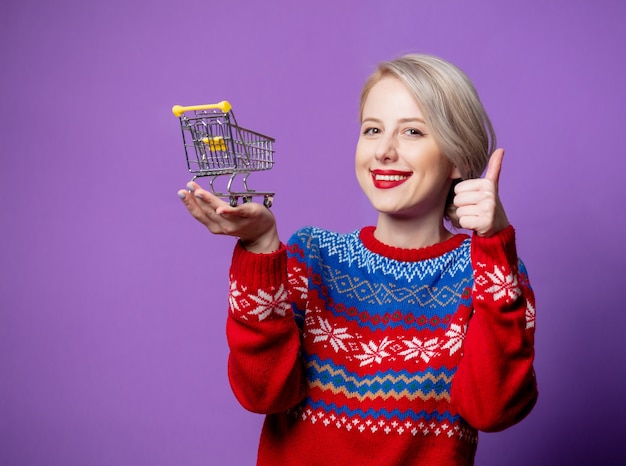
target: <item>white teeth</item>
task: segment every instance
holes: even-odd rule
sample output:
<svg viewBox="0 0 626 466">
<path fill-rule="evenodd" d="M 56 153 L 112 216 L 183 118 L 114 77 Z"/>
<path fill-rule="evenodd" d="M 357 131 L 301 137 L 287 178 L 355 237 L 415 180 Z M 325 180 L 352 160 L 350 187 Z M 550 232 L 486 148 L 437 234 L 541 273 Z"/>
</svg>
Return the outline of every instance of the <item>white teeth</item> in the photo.
<svg viewBox="0 0 626 466">
<path fill-rule="evenodd" d="M 383 175 L 375 174 L 375 179 L 378 181 L 398 181 L 403 180 L 408 178 L 408 176 L 404 175 Z"/>
</svg>

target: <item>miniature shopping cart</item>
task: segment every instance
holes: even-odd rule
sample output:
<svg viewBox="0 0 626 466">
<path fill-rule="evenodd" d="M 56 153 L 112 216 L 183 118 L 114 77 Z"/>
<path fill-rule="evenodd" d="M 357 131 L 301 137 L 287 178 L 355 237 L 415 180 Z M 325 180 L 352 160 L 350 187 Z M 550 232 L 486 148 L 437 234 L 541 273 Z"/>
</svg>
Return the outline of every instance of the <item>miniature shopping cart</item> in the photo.
<svg viewBox="0 0 626 466">
<path fill-rule="evenodd" d="M 231 206 L 237 206 L 239 198 L 244 202 L 250 202 L 253 196 L 264 196 L 263 204 L 267 207 L 271 207 L 275 193 L 248 189 L 247 179 L 251 172 L 272 169 L 275 139 L 241 127 L 237 123 L 230 102 L 223 101 L 216 104 L 199 105 L 185 107 L 176 105 L 171 109 L 175 116 L 179 117 L 189 173 L 195 174 L 192 181 L 199 177 L 211 176 L 210 185 L 212 193 L 219 197 L 228 199 Z M 215 191 L 214 183 L 217 177 L 229 175 L 226 192 Z M 238 174 L 244 190 L 236 190 L 233 184 Z"/>
</svg>

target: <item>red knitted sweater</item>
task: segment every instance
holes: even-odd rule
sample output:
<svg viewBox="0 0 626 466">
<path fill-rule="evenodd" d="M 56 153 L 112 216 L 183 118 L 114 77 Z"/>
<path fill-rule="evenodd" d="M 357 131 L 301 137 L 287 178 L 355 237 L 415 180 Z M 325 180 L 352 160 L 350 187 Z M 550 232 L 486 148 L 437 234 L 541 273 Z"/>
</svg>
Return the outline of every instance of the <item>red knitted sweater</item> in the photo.
<svg viewBox="0 0 626 466">
<path fill-rule="evenodd" d="M 478 430 L 499 431 L 519 421 L 533 408 L 537 395 L 533 366 L 534 350 L 534 299 L 523 263 L 517 259 L 514 230 L 510 227 L 491 238 L 456 236 L 440 244 L 414 251 L 389 247 L 375 240 L 373 226 L 344 235 L 313 228 L 300 229 L 279 251 L 269 254 L 253 254 L 236 245 L 231 268 L 227 334 L 230 348 L 229 377 L 234 394 L 246 409 L 266 415 L 258 453 L 258 465 L 473 465 Z"/>
</svg>

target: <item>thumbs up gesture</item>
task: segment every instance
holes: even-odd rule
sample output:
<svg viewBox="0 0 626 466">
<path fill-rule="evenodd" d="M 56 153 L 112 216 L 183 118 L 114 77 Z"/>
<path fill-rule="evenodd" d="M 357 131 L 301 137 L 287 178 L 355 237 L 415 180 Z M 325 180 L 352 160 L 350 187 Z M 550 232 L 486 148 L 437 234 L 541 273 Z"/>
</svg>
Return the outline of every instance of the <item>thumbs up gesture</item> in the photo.
<svg viewBox="0 0 626 466">
<path fill-rule="evenodd" d="M 509 224 L 507 217 L 498 194 L 498 185 L 504 153 L 504 149 L 497 149 L 491 156 L 488 164 L 487 171 L 484 178 L 464 180 L 455 187 L 454 203 L 460 226 L 466 229 L 475 231 L 480 236 L 486 237 L 491 236 L 505 229 Z"/>
</svg>

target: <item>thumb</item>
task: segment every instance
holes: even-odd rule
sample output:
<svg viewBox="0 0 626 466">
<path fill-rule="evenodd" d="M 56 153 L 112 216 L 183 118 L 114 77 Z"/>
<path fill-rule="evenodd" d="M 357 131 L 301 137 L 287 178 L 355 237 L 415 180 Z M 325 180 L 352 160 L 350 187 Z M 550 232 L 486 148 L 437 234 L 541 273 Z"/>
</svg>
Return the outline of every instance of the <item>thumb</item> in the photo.
<svg viewBox="0 0 626 466">
<path fill-rule="evenodd" d="M 246 218 L 254 216 L 257 211 L 258 213 L 258 204 L 253 202 L 245 202 L 236 206 L 230 206 L 230 204 L 226 202 L 222 202 L 215 210 L 217 214 L 222 215 L 235 217 Z"/>
<path fill-rule="evenodd" d="M 491 156 L 488 163 L 487 170 L 485 175 L 485 179 L 492 181 L 497 187 L 498 185 L 504 154 L 504 149 L 497 149 Z"/>
</svg>

